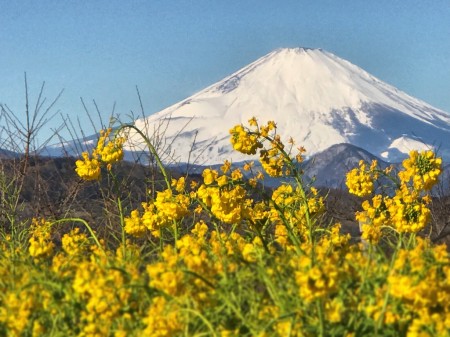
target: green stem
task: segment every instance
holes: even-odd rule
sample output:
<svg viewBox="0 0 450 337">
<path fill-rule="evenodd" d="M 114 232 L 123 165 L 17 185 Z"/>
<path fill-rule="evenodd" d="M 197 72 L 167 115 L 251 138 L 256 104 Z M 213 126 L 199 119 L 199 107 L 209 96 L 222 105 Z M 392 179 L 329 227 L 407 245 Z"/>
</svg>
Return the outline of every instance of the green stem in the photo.
<svg viewBox="0 0 450 337">
<path fill-rule="evenodd" d="M 158 166 L 160 170 L 164 177 L 166 184 L 169 189 L 171 189 L 171 183 L 168 176 L 167 172 L 164 167 L 162 162 L 156 150 L 144 133 L 135 126 L 130 124 L 126 124 L 126 125 L 121 126 L 117 132 L 119 132 L 123 129 L 127 128 L 132 129 L 142 137 L 146 144 L 148 148 L 155 158 Z"/>
<path fill-rule="evenodd" d="M 66 219 L 62 219 L 54 221 L 53 224 L 55 224 L 67 222 L 79 222 L 83 224 L 87 229 L 94 240 L 99 249 L 106 255 L 106 253 L 103 248 L 98 239 L 95 233 L 90 226 L 86 221 L 80 218 L 64 218 Z"/>
<path fill-rule="evenodd" d="M 322 337 L 324 336 L 324 320 L 325 322 L 324 316 L 323 303 L 321 299 L 319 299 L 316 303 L 318 312 L 319 320 L 319 336 Z"/>
<path fill-rule="evenodd" d="M 390 296 L 389 291 L 390 293 L 390 284 L 388 283 L 387 289 L 385 295 L 382 310 L 377 322 L 376 329 L 376 334 L 378 334 L 378 331 L 383 323 L 385 314 L 386 312 L 388 303 Z M 391 258 L 389 269 L 387 274 L 388 278 L 391 273 L 392 273 L 393 269 L 398 253 L 402 246 L 403 236 L 400 232 L 396 248 Z"/>
<path fill-rule="evenodd" d="M 255 222 L 250 219 L 250 222 L 252 226 L 255 230 L 263 245 L 263 247 L 265 251 L 268 255 L 270 255 L 270 251 L 268 247 L 267 243 L 263 236 L 261 231 L 256 222 Z"/>
<path fill-rule="evenodd" d="M 293 231 L 292 227 L 291 226 L 288 222 L 279 206 L 274 201 L 270 199 L 269 201 L 272 205 L 277 211 L 282 221 L 288 232 L 288 236 L 294 244 L 294 248 L 295 248 L 297 254 L 300 255 L 300 254 L 304 255 L 304 251 L 301 248 L 301 243 L 300 241 Z"/>
<path fill-rule="evenodd" d="M 115 175 L 110 171 L 113 181 L 114 189 L 117 196 L 117 205 L 119 214 L 121 230 L 122 251 L 122 255 L 125 259 L 126 251 L 126 237 L 125 228 L 124 215 L 121 197 L 120 196 L 120 189 L 118 185 L 118 181 Z"/>
<path fill-rule="evenodd" d="M 177 247 L 178 235 L 178 230 L 177 221 L 175 220 L 173 220 L 174 239 L 174 247 L 176 254 L 178 251 Z"/>
<path fill-rule="evenodd" d="M 308 203 L 307 195 L 303 186 L 303 182 L 301 178 L 301 171 L 299 171 L 288 154 L 283 147 L 279 146 L 277 141 L 277 148 L 284 159 L 290 170 L 291 171 L 299 190 L 303 203 L 305 207 L 305 216 L 308 228 L 308 236 L 311 244 L 314 248 L 313 222 L 312 221 Z M 262 137 L 273 144 L 275 140 L 267 136 Z M 313 260 L 314 262 L 314 256 L 312 256 Z M 312 253 L 314 250 L 312 248 Z"/>
<path fill-rule="evenodd" d="M 123 257 L 125 257 L 126 251 L 126 237 L 124 220 L 122 204 L 120 196 L 117 197 L 117 201 L 119 212 L 121 229 L 122 243 L 122 249 Z"/>
<path fill-rule="evenodd" d="M 211 335 L 212 336 L 216 337 L 217 335 L 211 322 L 200 312 L 192 309 L 186 308 L 182 309 L 181 310 L 195 315 L 200 318 L 210 331 Z"/>
<path fill-rule="evenodd" d="M 373 257 L 373 246 L 370 242 L 368 246 L 369 247 L 368 254 L 368 259 L 365 267 L 363 272 L 362 279 L 360 287 L 359 286 L 360 291 L 362 291 L 364 286 L 365 286 L 366 281 L 369 270 Z"/>
<path fill-rule="evenodd" d="M 163 230 L 160 226 L 159 231 L 159 245 L 160 253 L 162 253 L 164 249 L 164 243 L 163 234 Z"/>
<path fill-rule="evenodd" d="M 410 247 L 413 247 L 415 243 L 416 234 L 415 233 L 411 233 L 409 236 L 408 243 L 407 242 L 407 247 L 405 248 L 410 249 L 412 248 Z"/>
</svg>

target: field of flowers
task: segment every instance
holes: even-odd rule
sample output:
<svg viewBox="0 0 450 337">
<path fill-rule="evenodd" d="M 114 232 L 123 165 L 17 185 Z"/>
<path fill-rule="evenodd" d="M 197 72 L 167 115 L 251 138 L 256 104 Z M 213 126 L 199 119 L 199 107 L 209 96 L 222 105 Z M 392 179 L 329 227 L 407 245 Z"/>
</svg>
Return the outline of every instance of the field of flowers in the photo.
<svg viewBox="0 0 450 337">
<path fill-rule="evenodd" d="M 362 163 L 347 174 L 347 185 L 350 192 L 361 197 L 362 210 L 355 215 L 362 227 L 362 242 L 356 242 L 340 232 L 340 223 L 323 223 L 324 200 L 317 190 L 303 181 L 301 167 L 305 150 L 290 139 L 283 142 L 277 134 L 274 121 L 261 126 L 256 119 L 251 119 L 248 126 L 238 125 L 229 131 L 234 150 L 247 154 L 258 154 L 263 172 L 258 171 L 250 161 L 241 171 L 226 160 L 220 170 L 204 169 L 201 183 L 185 177 L 171 179 L 154 152 L 167 186 L 130 212 L 125 212 L 119 197 L 115 202 L 120 216 L 120 235 L 114 240 L 101 238 L 89 223 L 80 218 L 32 219 L 26 229 L 17 229 L 14 223 L 0 229 L 0 336 L 199 336 L 356 336 L 450 336 L 450 261 L 446 245 L 432 245 L 423 233 L 430 220 L 430 190 L 438 181 L 442 163 L 431 151 L 412 151 L 399 173 L 389 169 L 381 170 L 376 162 Z M 111 129 L 103 130 L 93 153 L 84 153 L 74 169 L 83 180 L 96 181 L 106 175 L 115 187 L 114 165 L 123 159 L 124 130 L 135 128 L 125 124 L 113 135 Z M 265 175 L 290 181 L 269 192 L 260 187 Z M 150 152 L 156 151 L 147 140 Z"/>
</svg>

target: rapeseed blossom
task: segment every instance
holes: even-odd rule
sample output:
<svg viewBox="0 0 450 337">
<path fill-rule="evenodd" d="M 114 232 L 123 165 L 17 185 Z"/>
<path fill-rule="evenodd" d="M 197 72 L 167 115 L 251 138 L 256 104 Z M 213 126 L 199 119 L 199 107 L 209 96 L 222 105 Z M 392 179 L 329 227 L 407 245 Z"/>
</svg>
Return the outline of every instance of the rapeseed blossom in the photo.
<svg viewBox="0 0 450 337">
<path fill-rule="evenodd" d="M 139 210 L 135 209 L 136 210 L 132 210 L 129 217 L 125 217 L 124 221 L 125 225 L 124 229 L 126 233 L 135 237 L 142 237 L 148 232 L 149 228 L 145 225 L 139 212 Z M 148 205 L 145 203 L 142 204 L 144 208 Z"/>
<path fill-rule="evenodd" d="M 100 158 L 103 163 L 110 165 L 123 159 L 123 145 L 125 141 L 125 137 L 114 137 L 114 139 L 110 140 L 110 135 L 113 129 L 109 128 L 108 129 L 100 131 L 100 136 L 97 145 L 96 149 L 94 151 Z"/>
<path fill-rule="evenodd" d="M 386 205 L 390 215 L 390 221 L 393 227 L 400 233 L 416 233 L 425 228 L 429 221 L 431 216 L 431 212 L 424 201 L 414 193 L 411 194 L 409 190 L 403 186 L 396 194 Z"/>
<path fill-rule="evenodd" d="M 39 220 L 33 218 L 31 226 L 31 236 L 29 240 L 29 252 L 30 256 L 36 259 L 52 256 L 51 255 L 55 246 L 51 239 L 52 233 L 51 234 L 52 223 L 48 222 L 43 219 Z"/>
<path fill-rule="evenodd" d="M 347 173 L 346 178 L 346 184 L 348 188 L 350 193 L 354 194 L 361 197 L 369 195 L 373 192 L 374 186 L 373 180 L 374 168 L 377 164 L 374 160 L 369 170 L 363 160 L 361 160 L 359 163 L 359 168 L 353 169 Z"/>
<path fill-rule="evenodd" d="M 216 180 L 218 176 L 218 172 L 215 170 L 208 169 L 204 169 L 202 175 L 204 179 L 204 184 L 207 185 L 211 185 Z"/>
<path fill-rule="evenodd" d="M 403 170 L 397 173 L 398 179 L 394 196 L 375 195 L 372 199 L 372 204 L 366 199 L 362 205 L 363 211 L 356 214 L 356 218 L 360 223 L 362 231 L 362 238 L 373 244 L 377 244 L 382 237 L 382 227 L 394 229 L 398 233 L 418 233 L 426 227 L 431 217 L 431 212 L 428 206 L 430 198 L 427 192 L 436 184 L 441 168 L 441 159 L 436 157 L 432 151 L 411 151 L 410 157 L 403 161 Z M 350 193 L 360 196 L 365 196 L 373 192 L 373 179 L 382 174 L 396 180 L 390 176 L 391 168 L 383 170 L 378 169 L 375 160 L 368 170 L 365 163 L 361 161 L 358 168 L 354 169 L 347 174 L 347 183 Z"/>
<path fill-rule="evenodd" d="M 180 220 L 189 213 L 190 197 L 180 192 L 184 192 L 185 184 L 184 178 L 172 181 L 172 186 L 179 191 L 175 195 L 171 188 L 157 192 L 155 200 L 141 203 L 143 211 L 136 209 L 130 212 L 130 216 L 124 218 L 124 229 L 126 233 L 136 237 L 143 237 L 148 231 L 155 237 L 160 237 L 162 229 L 172 227 Z"/>
<path fill-rule="evenodd" d="M 430 150 L 420 152 L 413 150 L 409 153 L 409 158 L 405 159 L 402 164 L 405 170 L 399 173 L 399 177 L 403 183 L 407 183 L 412 180 L 414 189 L 419 190 L 429 190 L 437 183 L 439 175 L 441 174 L 442 159 L 435 156 L 434 152 Z"/>
<path fill-rule="evenodd" d="M 167 337 L 175 336 L 183 331 L 183 327 L 182 316 L 179 309 L 179 306 L 172 302 L 168 302 L 163 296 L 158 296 L 154 298 L 146 316 L 143 321 L 146 326 L 142 333 L 144 336 Z"/>
<path fill-rule="evenodd" d="M 90 157 L 88 152 L 82 152 L 82 159 L 76 161 L 76 173 L 84 180 L 91 181 L 100 179 L 101 173 L 101 168 L 102 164 L 106 164 L 107 169 L 111 171 L 112 164 L 122 160 L 124 155 L 123 150 L 123 145 L 125 142 L 125 137 L 114 137 L 111 141 L 110 136 L 113 129 L 110 128 L 100 131 L 100 136 L 98 140 L 96 148 L 92 152 L 92 156 Z"/>
<path fill-rule="evenodd" d="M 238 125 L 230 130 L 230 134 L 232 135 L 231 142 L 234 149 L 245 154 L 256 154 L 256 151 L 260 148 L 262 148 L 262 143 L 258 139 L 257 135 L 251 134 L 246 131 L 242 125 Z"/>
<path fill-rule="evenodd" d="M 90 181 L 91 180 L 97 180 L 100 178 L 101 170 L 100 163 L 98 159 L 94 157 L 90 158 L 88 152 L 82 152 L 82 160 L 76 160 L 76 173 L 84 180 Z"/>
</svg>

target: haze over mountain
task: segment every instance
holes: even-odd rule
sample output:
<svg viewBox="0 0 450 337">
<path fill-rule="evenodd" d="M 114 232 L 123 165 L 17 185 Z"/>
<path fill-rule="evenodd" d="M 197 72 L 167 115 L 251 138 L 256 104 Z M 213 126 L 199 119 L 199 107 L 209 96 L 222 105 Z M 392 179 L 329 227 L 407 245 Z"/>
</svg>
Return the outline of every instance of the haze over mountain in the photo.
<svg viewBox="0 0 450 337">
<path fill-rule="evenodd" d="M 437 148 L 447 162 L 450 158 L 450 115 L 385 83 L 353 64 L 321 49 L 291 48 L 275 50 L 222 80 L 184 100 L 146 118 L 135 121 L 136 127 L 151 134 L 156 133 L 165 139 L 166 151 L 177 162 L 188 162 L 207 165 L 221 163 L 226 159 L 238 162 L 251 158 L 233 151 L 230 142 L 229 129 L 238 124 L 248 125 L 248 120 L 254 116 L 262 123 L 272 120 L 276 121 L 282 139 L 294 138 L 297 144 L 305 147 L 309 156 L 325 150 L 333 145 L 347 143 L 357 146 L 388 162 L 400 161 L 412 149 Z M 139 149 L 139 136 L 132 133 L 126 149 L 133 150 Z"/>
</svg>

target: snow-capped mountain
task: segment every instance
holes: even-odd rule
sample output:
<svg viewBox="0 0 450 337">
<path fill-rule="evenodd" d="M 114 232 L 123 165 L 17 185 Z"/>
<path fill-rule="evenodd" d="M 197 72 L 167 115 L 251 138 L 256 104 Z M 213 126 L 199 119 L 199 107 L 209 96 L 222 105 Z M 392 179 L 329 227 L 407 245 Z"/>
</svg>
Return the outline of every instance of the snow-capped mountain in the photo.
<svg viewBox="0 0 450 337">
<path fill-rule="evenodd" d="M 305 147 L 309 156 L 325 150 L 334 144 L 350 143 L 390 162 L 399 161 L 412 149 L 439 148 L 439 153 L 446 160 L 450 160 L 450 115 L 385 83 L 353 64 L 321 49 L 294 48 L 275 50 L 222 80 L 184 100 L 148 117 L 135 122 L 135 127 L 163 140 L 166 158 L 172 157 L 175 162 L 189 162 L 197 164 L 220 164 L 226 159 L 238 162 L 251 158 L 235 151 L 231 148 L 229 131 L 234 125 L 242 123 L 248 126 L 248 120 L 254 116 L 262 123 L 272 120 L 276 121 L 278 132 L 285 141 L 292 136 L 297 144 Z M 132 132 L 126 149 L 135 150 L 140 148 L 140 136 Z"/>
</svg>

